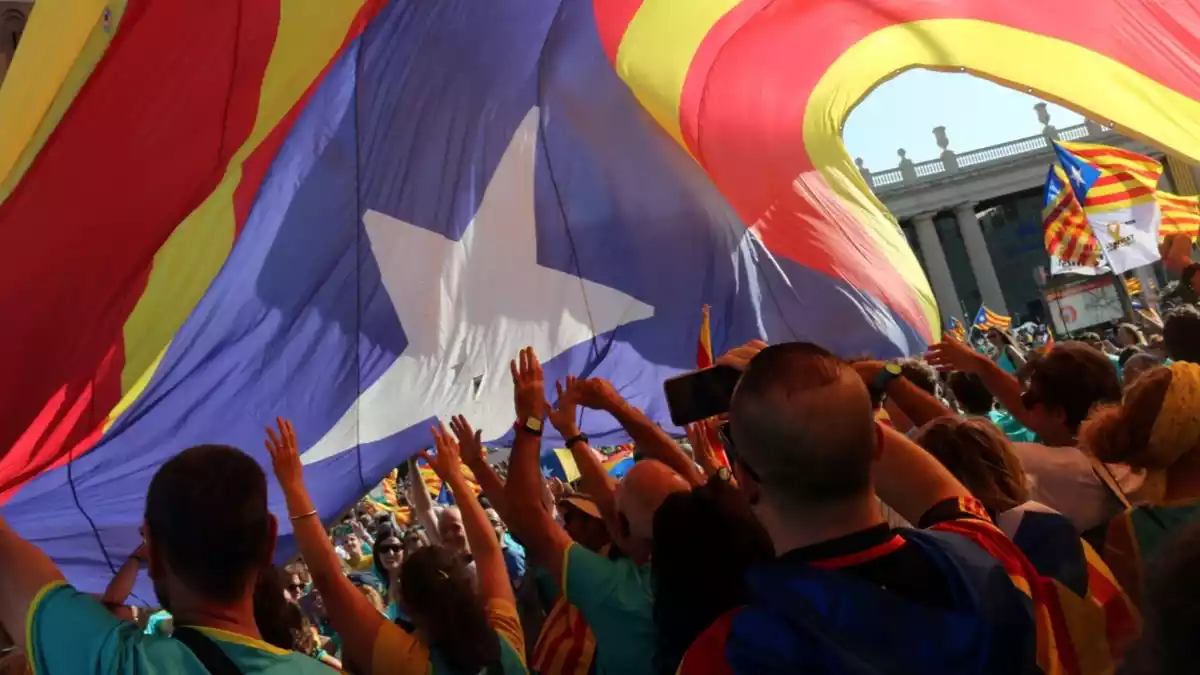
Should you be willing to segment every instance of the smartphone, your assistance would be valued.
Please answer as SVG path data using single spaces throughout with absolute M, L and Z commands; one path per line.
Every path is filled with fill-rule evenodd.
M 664 389 L 672 421 L 678 427 L 728 412 L 734 389 L 741 375 L 740 371 L 728 366 L 720 365 L 666 379 Z

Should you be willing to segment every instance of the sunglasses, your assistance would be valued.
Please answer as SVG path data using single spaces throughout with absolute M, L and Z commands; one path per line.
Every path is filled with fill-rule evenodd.
M 387 545 L 378 547 L 381 554 L 397 554 L 402 551 L 402 547 L 399 545 Z
M 718 428 L 718 436 L 724 447 L 727 457 L 731 464 L 738 464 L 748 477 L 757 482 L 762 482 L 758 474 L 744 459 L 737 454 L 733 442 L 730 422 L 726 422 Z
M 291 584 L 287 586 L 287 590 L 291 592 L 294 595 L 301 595 L 305 589 L 305 584 Z

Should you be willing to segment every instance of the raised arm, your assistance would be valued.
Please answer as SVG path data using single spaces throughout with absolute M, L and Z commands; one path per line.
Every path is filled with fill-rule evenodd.
M 888 399 L 904 413 L 916 428 L 934 419 L 945 416 L 953 416 L 957 414 L 939 400 L 904 377 L 895 377 L 888 382 L 886 392 Z M 852 365 L 869 388 L 874 385 L 885 364 L 877 361 L 860 361 Z
M 619 394 L 610 382 L 602 379 L 579 380 L 576 384 L 578 402 L 586 407 L 606 411 L 618 421 L 630 436 L 642 456 L 663 462 L 695 487 L 705 484 L 706 480 L 695 464 L 669 436 L 640 410 L 632 405 Z
M 461 512 L 463 524 L 471 552 L 475 559 L 480 591 L 485 600 L 499 600 L 515 605 L 512 587 L 498 540 L 482 507 L 462 472 L 459 445 L 449 431 L 439 425 L 431 428 L 435 440 L 437 452 L 434 456 L 426 452 L 421 453 L 427 462 L 449 487 Z
M 387 621 L 342 572 L 342 565 L 303 483 L 303 468 L 299 455 L 294 429 L 289 421 L 277 418 L 278 431 L 268 427 L 266 446 L 270 454 L 275 474 L 284 493 L 298 548 L 308 567 L 315 587 L 320 593 L 333 627 L 343 639 L 345 652 L 351 662 L 366 667 L 373 663 L 373 652 L 377 633 Z
M 947 499 L 972 496 L 970 492 L 935 458 L 901 433 L 884 425 L 878 425 L 882 447 L 879 459 L 874 467 L 873 478 L 877 495 L 888 505 L 911 523 L 916 524 L 934 506 Z
M 437 544 L 442 544 L 438 520 L 435 513 L 433 502 L 416 460 L 415 456 L 408 459 L 408 476 L 409 484 L 408 497 L 412 510 L 412 514 L 418 524 L 422 526 L 428 534 L 431 542 Z
M 146 561 L 146 546 L 144 541 L 126 560 L 108 585 L 102 598 L 102 603 L 111 608 L 117 605 L 123 605 L 134 588 L 140 568 Z
M 581 393 L 580 381 L 573 377 L 568 377 L 565 388 L 562 383 L 555 383 L 558 396 L 557 407 L 553 408 L 547 403 L 548 415 L 551 422 L 565 440 L 579 471 L 582 488 L 597 504 L 607 520 L 615 516 L 615 495 L 616 481 L 612 479 L 604 468 L 599 456 L 578 428 L 578 404 Z
M 1016 377 L 1004 371 L 998 364 L 947 334 L 942 342 L 931 346 L 925 358 L 928 362 L 941 370 L 953 370 L 976 374 L 991 393 L 1019 422 L 1040 435 L 1043 430 L 1039 429 L 1038 421 L 1021 402 L 1022 387 Z
M 493 468 L 487 462 L 481 439 L 483 432 L 474 430 L 464 416 L 459 415 L 452 418 L 449 427 L 458 441 L 462 463 L 472 471 L 482 490 L 482 494 L 487 497 L 492 506 L 503 521 L 508 522 L 508 508 L 503 482 Z
M 8 526 L 0 515 L 0 606 L 0 622 L 16 644 L 28 649 L 26 622 L 31 605 L 41 590 L 55 581 L 65 581 L 64 577 L 48 556 L 35 546 L 22 538 Z
M 517 422 L 505 492 L 511 517 L 507 522 L 535 561 L 555 579 L 562 579 L 563 557 L 573 541 L 542 505 L 543 481 L 540 471 L 539 454 L 541 435 L 526 429 L 528 420 L 545 420 L 545 402 L 544 377 L 536 356 L 529 347 L 521 351 L 519 361 L 513 361 L 510 366 L 514 384 L 514 394 Z

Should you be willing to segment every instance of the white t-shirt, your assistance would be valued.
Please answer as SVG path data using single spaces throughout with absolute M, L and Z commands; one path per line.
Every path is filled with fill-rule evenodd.
M 1051 447 L 1038 443 L 1014 443 L 1015 449 L 1025 471 L 1032 479 L 1031 498 L 1065 515 L 1082 532 L 1104 525 L 1124 510 L 1122 504 L 1096 473 L 1091 460 L 1077 447 Z M 1124 492 L 1128 494 L 1138 489 L 1144 480 L 1144 473 L 1136 473 L 1127 465 L 1106 465 Z

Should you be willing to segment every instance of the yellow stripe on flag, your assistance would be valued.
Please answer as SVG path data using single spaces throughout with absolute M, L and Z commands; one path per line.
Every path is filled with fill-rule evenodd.
M 616 69 L 635 94 L 640 102 L 669 134 L 686 149 L 681 135 L 679 113 L 683 89 L 693 59 L 703 40 L 718 20 L 736 6 L 740 0 L 689 0 L 686 11 L 681 11 L 679 0 L 644 0 L 625 31 L 617 52 Z M 644 67 L 646 63 L 657 64 L 653 67 Z
M 20 180 L 106 51 L 118 28 L 126 7 L 126 0 L 41 0 L 34 5 L 13 62 L 7 71 L 0 93 L 0 174 L 0 202 L 4 201 Z
M 125 365 L 121 375 L 123 398 L 109 414 L 106 428 L 138 398 L 157 368 L 172 339 L 214 279 L 231 250 L 235 232 L 234 193 L 242 178 L 242 164 L 296 103 L 337 52 L 365 0 L 331 3 L 326 0 L 290 0 L 282 3 L 279 30 L 263 79 L 257 117 L 251 134 L 230 161 L 225 176 L 211 195 L 177 228 L 155 256 L 147 287 L 124 327 Z

